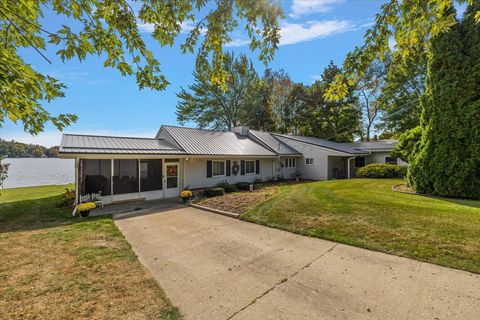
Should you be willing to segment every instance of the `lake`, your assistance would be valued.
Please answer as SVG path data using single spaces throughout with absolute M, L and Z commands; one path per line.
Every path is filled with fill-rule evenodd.
M 50 185 L 73 183 L 75 179 L 74 160 L 72 159 L 46 158 L 6 158 L 1 162 L 6 163 L 10 163 L 7 179 L 4 182 L 3 188 L 11 188 L 31 186 Z

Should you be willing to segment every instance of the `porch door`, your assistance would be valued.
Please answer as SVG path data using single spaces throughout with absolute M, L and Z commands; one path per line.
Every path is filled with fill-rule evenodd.
M 175 197 L 179 196 L 180 191 L 179 184 L 179 164 L 177 163 L 169 162 L 165 162 L 165 196 L 166 198 L 171 197 Z

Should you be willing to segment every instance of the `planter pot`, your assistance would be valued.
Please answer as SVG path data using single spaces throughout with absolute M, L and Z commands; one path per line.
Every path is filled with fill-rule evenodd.
M 298 177 L 296 177 L 296 181 L 297 183 L 300 182 L 300 178 Z
M 90 213 L 90 209 L 89 211 L 84 211 L 80 212 L 81 217 L 88 217 Z
M 183 203 L 185 204 L 189 202 L 189 198 L 182 198 Z

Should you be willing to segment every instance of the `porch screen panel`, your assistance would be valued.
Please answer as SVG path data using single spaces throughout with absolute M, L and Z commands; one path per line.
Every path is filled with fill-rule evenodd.
M 81 180 L 84 184 L 84 188 L 80 188 L 86 194 L 97 193 L 101 191 L 102 195 L 111 195 L 111 160 L 99 160 L 83 159 L 82 162 L 82 175 Z
M 113 190 L 113 195 L 117 194 L 134 193 L 139 191 L 138 168 L 138 160 L 114 160 Z
M 156 159 L 150 160 L 140 160 L 140 171 L 141 191 L 147 191 L 162 190 L 162 160 Z

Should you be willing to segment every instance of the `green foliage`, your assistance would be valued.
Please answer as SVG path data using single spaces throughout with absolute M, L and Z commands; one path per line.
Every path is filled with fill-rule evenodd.
M 250 189 L 250 187 L 251 183 L 247 182 L 238 182 L 240 183 L 236 183 L 238 184 L 236 185 L 239 190 L 244 190 L 249 191 Z
M 226 88 L 221 87 L 212 83 L 211 78 L 214 74 L 214 70 L 212 66 L 208 66 L 196 69 L 193 74 L 195 80 L 194 84 L 190 85 L 188 91 L 183 88 L 177 95 L 179 102 L 177 106 L 177 120 L 181 123 L 191 121 L 196 122 L 200 128 L 210 128 L 220 130 L 229 130 L 233 127 L 243 123 L 242 115 L 245 110 L 251 108 L 255 108 L 252 102 L 250 93 L 254 92 L 258 81 L 258 76 L 251 61 L 243 54 L 236 59 L 233 53 L 228 53 L 223 62 L 223 67 L 229 74 L 225 82 Z
M 392 164 L 369 164 L 365 166 L 358 169 L 356 173 L 356 178 L 402 178 L 406 176 L 407 171 L 407 167 L 403 166 L 400 166 Z
M 381 11 L 376 16 L 374 25 L 364 34 L 364 43 L 361 47 L 357 47 L 347 55 L 342 68 L 344 72 L 338 75 L 326 92 L 325 97 L 330 100 L 334 100 L 346 97 L 348 93 L 348 87 L 357 82 L 371 64 L 378 59 L 382 60 L 390 50 L 392 38 L 395 42 L 394 61 L 400 65 L 405 65 L 409 59 L 415 59 L 430 40 L 447 31 L 457 23 L 455 13 L 450 11 L 454 6 L 455 2 L 461 4 L 465 3 L 476 4 L 478 0 L 439 0 L 435 1 L 425 0 L 391 0 L 381 6 Z M 475 14 L 480 18 L 480 11 L 476 9 Z
M 234 184 L 230 184 L 226 181 L 225 181 L 217 184 L 217 186 L 224 189 L 225 193 L 229 193 L 238 191 L 238 189 L 236 185 Z
M 461 24 L 457 24 L 447 32 L 439 35 L 432 40 L 428 60 L 428 69 L 425 94 L 422 99 L 422 116 L 421 121 L 422 137 L 409 168 L 407 178 L 411 186 L 419 192 L 446 196 L 480 198 L 480 97 L 478 93 L 478 80 L 480 76 L 480 28 L 474 19 L 474 14 L 479 10 L 479 3 L 467 9 L 464 19 Z
M 148 88 L 156 90 L 164 90 L 168 83 L 160 68 L 160 62 L 147 47 L 139 31 L 139 24 L 152 24 L 154 30 L 151 35 L 162 46 L 172 46 L 182 30 L 182 24 L 190 23 L 194 24 L 181 48 L 184 53 L 196 51 L 196 66 L 201 69 L 211 64 L 210 82 L 215 85 L 226 87 L 226 80 L 229 76 L 228 71 L 223 68 L 225 56 L 223 48 L 231 39 L 230 34 L 242 20 L 250 40 L 250 49 L 259 51 L 259 59 L 266 63 L 271 60 L 279 42 L 278 18 L 284 15 L 276 2 L 269 0 L 248 1 L 238 0 L 220 0 L 213 3 L 201 0 L 153 1 L 139 1 L 136 12 L 128 1 L 66 0 L 43 0 L 37 1 L 25 0 L 11 1 L 3 0 L 0 5 L 0 33 L 3 39 L 0 54 L 0 125 L 8 118 L 14 123 L 22 122 L 25 130 L 33 135 L 41 132 L 47 122 L 52 122 L 60 131 L 78 119 L 74 114 L 60 114 L 55 116 L 42 107 L 42 103 L 64 96 L 65 85 L 54 78 L 38 71 L 20 56 L 20 51 L 28 48 L 39 53 L 47 62 L 51 63 L 43 52 L 49 49 L 57 49 L 56 53 L 63 61 L 76 58 L 81 61 L 92 55 L 104 57 L 104 67 L 116 69 L 123 75 L 135 76 L 140 89 Z M 45 30 L 41 24 L 45 8 L 53 15 L 58 15 L 62 23 L 58 30 Z
M 57 146 L 49 148 L 44 147 L 39 145 L 27 144 L 19 142 L 0 139 L 0 157 L 7 157 L 11 158 L 24 157 L 41 157 L 44 155 L 48 157 L 58 157 L 58 151 L 59 147 Z
M 208 197 L 220 196 L 225 194 L 225 190 L 223 188 L 219 187 L 215 187 L 213 188 L 209 188 L 204 190 L 204 195 Z
M 354 140 L 354 137 L 360 135 L 360 123 L 361 113 L 357 106 L 357 100 L 354 94 L 354 88 L 349 86 L 347 96 L 341 100 L 331 101 L 325 100 L 325 92 L 337 76 L 342 72 L 332 61 L 327 68 L 323 72 L 321 80 L 316 82 L 310 87 L 294 92 L 298 95 L 293 99 L 298 107 L 296 123 L 298 123 L 298 128 L 296 133 L 307 136 L 312 136 L 342 142 L 350 142 Z
M 401 158 L 403 161 L 410 162 L 413 160 L 413 156 L 418 152 L 419 144 L 420 139 L 421 141 L 422 133 L 422 127 L 418 126 L 401 134 L 398 142 L 395 146 L 391 153 L 392 156 Z
M 2 158 L 0 158 L 0 190 L 3 186 L 3 184 L 4 180 L 8 177 L 8 169 L 10 164 L 2 162 Z

